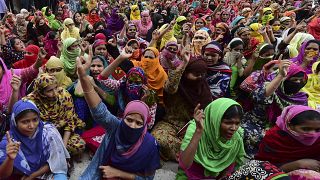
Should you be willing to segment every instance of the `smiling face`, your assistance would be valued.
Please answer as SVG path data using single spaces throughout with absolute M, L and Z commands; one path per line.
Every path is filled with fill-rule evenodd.
M 26 136 L 31 137 L 33 136 L 37 129 L 39 124 L 39 118 L 37 113 L 33 111 L 29 111 L 25 113 L 23 112 L 21 113 L 23 113 L 20 118 L 19 116 L 16 120 L 17 128 L 20 133 Z

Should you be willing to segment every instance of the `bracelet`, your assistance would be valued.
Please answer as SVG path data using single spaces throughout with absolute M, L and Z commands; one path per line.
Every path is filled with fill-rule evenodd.
M 94 91 L 94 88 L 93 88 L 89 91 L 83 91 L 84 94 L 86 94 L 90 93 Z

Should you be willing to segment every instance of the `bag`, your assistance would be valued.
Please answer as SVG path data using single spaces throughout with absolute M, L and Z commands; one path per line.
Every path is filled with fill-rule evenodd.
M 104 128 L 100 126 L 97 126 L 93 128 L 84 132 L 81 136 L 84 140 L 85 141 L 87 146 L 91 151 L 95 153 L 104 138 L 105 134 L 105 130 Z

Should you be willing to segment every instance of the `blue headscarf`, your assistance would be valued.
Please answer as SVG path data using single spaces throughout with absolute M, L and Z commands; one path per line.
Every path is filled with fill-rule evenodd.
M 237 24 L 237 23 L 241 22 L 239 21 L 246 18 L 242 16 L 238 16 L 230 23 L 232 24 L 230 24 L 233 29 Z
M 39 124 L 37 129 L 34 135 L 30 138 L 20 133 L 17 127 L 16 121 L 16 117 L 22 113 L 27 110 L 31 110 L 37 114 L 40 119 L 40 113 L 39 110 L 33 102 L 29 100 L 20 100 L 14 104 L 13 108 L 13 112 L 11 116 L 10 130 L 9 132 L 12 138 L 16 141 L 20 141 L 20 149 L 17 156 L 14 161 L 14 167 L 26 175 L 30 175 L 46 164 L 49 157 L 49 144 L 43 137 L 43 129 L 44 125 L 42 121 L 39 120 Z M 0 163 L 3 163 L 6 158 L 6 151 L 7 139 L 5 136 L 0 143 Z

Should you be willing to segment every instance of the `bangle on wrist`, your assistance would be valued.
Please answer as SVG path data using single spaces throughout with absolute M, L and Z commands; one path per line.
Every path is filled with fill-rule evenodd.
M 88 94 L 93 92 L 94 90 L 93 86 L 92 89 L 88 91 L 83 91 L 84 94 Z

